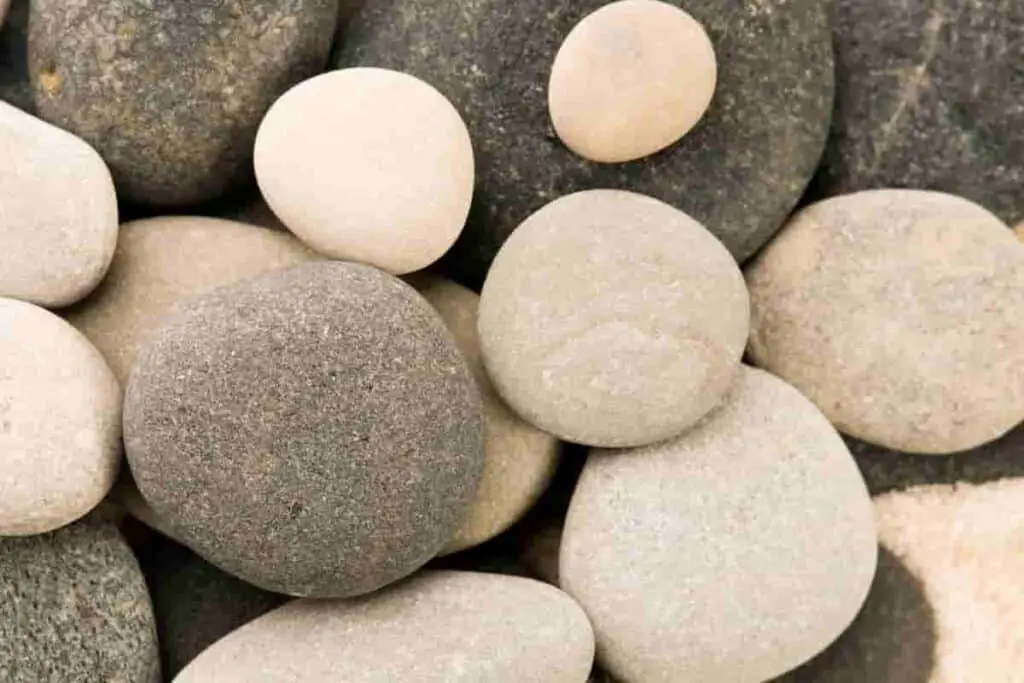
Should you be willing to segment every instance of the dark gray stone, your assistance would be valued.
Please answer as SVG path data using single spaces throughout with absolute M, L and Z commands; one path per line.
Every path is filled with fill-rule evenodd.
M 339 262 L 322 262 L 277 272 L 194 299 L 155 334 L 138 359 L 126 394 L 124 427 L 127 456 L 139 488 L 157 515 L 168 521 L 193 549 L 217 566 L 263 588 L 293 595 L 337 597 L 366 593 L 411 573 L 430 559 L 450 538 L 470 506 L 483 464 L 483 423 L 479 396 L 466 364 L 437 314 L 410 286 L 371 267 Z
M 445 271 L 469 286 L 478 287 L 501 243 L 529 214 L 562 195 L 593 187 L 626 189 L 650 195 L 677 206 L 707 226 L 742 261 L 771 237 L 799 199 L 819 160 L 831 115 L 833 84 L 831 45 L 824 4 L 818 0 L 674 0 L 704 25 L 715 46 L 719 67 L 717 91 L 704 120 L 679 143 L 652 157 L 627 164 L 604 165 L 587 162 L 568 151 L 552 131 L 547 108 L 547 85 L 553 58 L 564 37 L 580 19 L 605 4 L 607 0 L 373 0 L 351 21 L 336 61 L 339 66 L 379 66 L 406 71 L 431 83 L 452 101 L 465 118 L 473 140 L 477 166 L 476 196 L 466 229 L 443 263 Z
M 29 113 L 34 113 L 34 106 L 28 69 L 27 56 L 28 49 L 27 44 L 29 0 L 11 0 L 0 34 L 0 99 Z
M 1011 225 L 1024 218 L 1024 26 L 1024 3 L 1018 1 L 966 0 L 832 0 L 837 88 L 835 121 L 821 173 L 814 183 L 813 197 L 881 187 L 901 187 L 938 190 L 966 197 L 988 208 Z
M 154 619 L 146 586 L 133 553 L 113 526 L 90 519 L 45 535 L 0 539 L 0 679 L 6 683 L 160 683 L 160 675 Z
M 176 207 L 211 199 L 251 177 L 251 155 L 257 127 L 268 107 L 290 86 L 321 71 L 326 64 L 338 15 L 339 0 L 149 0 L 39 0 L 32 2 L 29 63 L 37 108 L 43 118 L 85 139 L 97 149 L 110 167 L 121 197 L 145 204 Z

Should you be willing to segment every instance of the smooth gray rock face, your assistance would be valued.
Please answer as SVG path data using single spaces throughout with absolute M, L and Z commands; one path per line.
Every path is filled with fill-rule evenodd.
M 111 167 L 121 199 L 159 206 L 187 205 L 210 199 L 251 177 L 251 159 L 256 130 L 266 110 L 288 87 L 323 70 L 327 60 L 339 8 L 337 0 L 155 0 L 143 3 L 127 0 L 39 0 L 31 4 L 29 61 L 36 105 L 41 117 L 80 136 L 95 147 Z
M 347 596 L 371 591 L 415 571 L 447 543 L 470 508 L 482 467 L 484 443 L 482 409 L 473 378 L 439 316 L 410 286 L 375 269 L 355 264 L 327 262 L 303 265 L 223 288 L 183 305 L 141 353 L 126 390 L 125 447 L 138 487 L 152 507 L 195 551 L 219 567 L 265 589 L 301 596 Z
M 133 553 L 114 526 L 86 520 L 52 533 L 28 537 L 0 539 L 0 679 L 6 683 L 107 683 L 161 683 L 155 625 L 146 586 Z
M 443 263 L 448 272 L 469 286 L 479 286 L 495 253 L 514 228 L 530 214 L 561 195 L 589 188 L 622 188 L 650 195 L 680 208 L 708 227 L 740 261 L 752 255 L 779 227 L 801 195 L 818 162 L 826 137 L 832 109 L 833 73 L 830 35 L 824 4 L 816 0 L 691 0 L 675 2 L 705 26 L 719 58 L 718 86 L 706 117 L 682 141 L 660 154 L 630 164 L 604 165 L 585 161 L 568 150 L 556 137 L 548 116 L 547 86 L 553 59 L 566 35 L 583 17 L 607 3 L 603 0 L 519 0 L 379 0 L 367 3 L 351 21 L 336 60 L 338 66 L 377 66 L 410 72 L 438 88 L 462 114 L 470 130 L 477 161 L 477 191 L 466 229 Z
M 1024 107 L 1020 106 L 1024 83 L 1024 3 L 1014 1 L 968 0 L 832 0 L 831 7 L 836 55 L 836 106 L 833 130 L 814 192 L 823 196 L 881 187 L 902 187 L 937 190 L 963 196 L 979 203 L 1012 224 L 1024 218 Z

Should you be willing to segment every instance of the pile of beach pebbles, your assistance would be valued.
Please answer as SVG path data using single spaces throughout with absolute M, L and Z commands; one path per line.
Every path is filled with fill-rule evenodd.
M 518 0 L 212 1 L 0 0 L 0 183 L 0 680 L 4 683 L 766 683 L 982 683 L 1023 680 L 1024 388 L 1024 4 L 920 0 Z

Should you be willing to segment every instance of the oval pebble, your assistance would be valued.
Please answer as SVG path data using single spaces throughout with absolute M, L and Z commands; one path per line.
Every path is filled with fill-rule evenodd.
M 115 483 L 120 461 L 121 411 L 121 389 L 99 352 L 85 338 L 57 316 L 32 304 L 0 297 L 0 536 L 38 534 L 69 524 L 96 506 Z
M 317 597 L 346 596 L 369 592 L 411 573 L 435 555 L 456 531 L 472 501 L 483 463 L 483 423 L 480 402 L 471 374 L 439 317 L 412 288 L 376 269 L 354 263 L 310 263 L 220 288 L 181 307 L 140 353 L 125 398 L 125 444 L 133 475 L 148 503 L 195 550 L 213 564 L 260 587 L 287 594 Z
M 473 194 L 474 160 L 469 133 L 455 108 L 430 85 L 406 74 L 377 68 L 343 69 L 313 78 L 293 88 L 275 103 L 260 126 L 255 148 L 255 165 L 258 184 L 268 204 L 288 228 L 316 250 L 333 258 L 367 263 L 398 275 L 422 269 L 441 257 L 458 237 L 466 220 Z
M 581 603 L 594 625 L 600 664 L 619 680 L 649 683 L 688 681 L 766 681 L 802 663 L 826 647 L 849 625 L 864 601 L 874 573 L 877 550 L 871 503 L 855 464 L 842 441 L 818 410 L 792 387 L 760 370 L 745 369 L 727 403 L 693 430 L 676 439 L 633 451 L 592 451 L 574 494 L 562 538 L 559 567 L 561 587 Z
M 1007 226 L 983 208 L 952 195 L 914 190 L 873 190 L 826 200 L 802 210 L 747 270 L 753 313 L 750 352 L 754 362 L 798 387 L 844 433 L 881 446 L 907 452 L 940 454 L 966 450 L 996 439 L 1024 419 L 1024 261 L 1024 255 Z
M 748 333 L 749 303 L 740 270 L 724 246 L 696 221 L 670 206 L 652 198 L 618 190 L 592 190 L 559 198 L 530 217 L 513 233 L 496 258 L 481 294 L 479 329 L 486 367 L 503 398 L 526 420 L 568 441 L 611 447 L 641 445 L 674 436 L 695 423 L 722 399 L 738 369 Z
M 569 148 L 586 159 L 607 164 L 631 161 L 656 153 L 678 141 L 699 122 L 712 101 L 717 73 L 714 47 L 700 23 L 676 5 L 654 0 L 619 0 L 588 15 L 569 32 L 556 55 L 548 86 L 548 104 L 555 131 Z
M 106 273 L 115 249 L 118 233 L 117 200 L 109 171 L 97 152 L 83 141 L 4 102 L 0 102 L 0 213 L 0 296 L 20 299 L 53 309 L 76 302 L 94 289 Z
M 500 575 L 445 571 L 425 573 L 359 601 L 295 601 L 234 632 L 203 653 L 175 679 L 175 683 L 375 683 L 387 681 L 415 681 L 419 683 L 444 683 L 457 680 L 497 683 L 585 683 L 590 670 L 594 651 L 593 634 L 585 614 L 570 598 L 553 587 L 528 579 Z

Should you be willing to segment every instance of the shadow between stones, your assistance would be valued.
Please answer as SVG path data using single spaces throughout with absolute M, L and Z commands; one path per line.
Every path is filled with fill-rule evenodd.
M 27 44 L 29 0 L 11 0 L 0 34 L 0 99 L 28 113 L 35 113 L 27 63 Z

